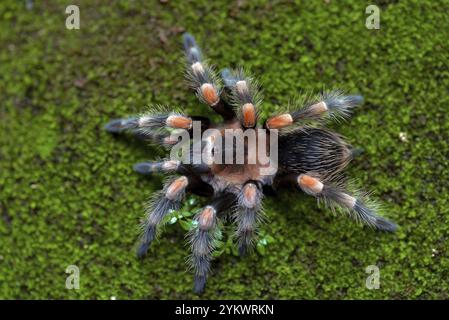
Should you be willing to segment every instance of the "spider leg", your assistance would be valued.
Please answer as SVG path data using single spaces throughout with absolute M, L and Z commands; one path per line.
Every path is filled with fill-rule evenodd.
M 192 137 L 192 123 L 196 121 L 200 123 L 201 131 L 202 132 L 210 127 L 210 119 L 200 116 L 186 116 L 173 114 L 167 115 L 156 115 L 148 114 L 138 117 L 134 117 L 112 120 L 104 126 L 105 130 L 114 134 L 128 132 L 138 139 L 146 141 L 150 141 L 156 144 L 169 148 L 178 143 L 182 130 L 187 130 L 191 139 Z M 170 132 L 166 131 L 162 132 L 163 129 L 170 129 L 170 128 L 174 130 Z
M 307 194 L 323 199 L 327 204 L 331 205 L 336 204 L 344 209 L 348 210 L 351 217 L 369 226 L 383 231 L 394 232 L 397 228 L 396 224 L 376 214 L 373 209 L 365 205 L 361 200 L 357 199 L 343 190 L 341 188 L 325 184 L 319 179 L 309 175 L 304 174 L 300 174 L 296 180 L 300 188 Z
M 243 69 L 236 72 L 232 72 L 227 69 L 222 71 L 222 77 L 225 83 L 225 87 L 230 91 L 231 99 L 232 104 L 235 106 L 238 117 L 241 123 L 244 128 L 256 128 L 258 115 L 257 108 L 261 102 L 260 94 L 256 82 L 250 77 L 244 75 Z
M 237 81 L 237 77 L 233 74 L 229 68 L 224 68 L 221 72 L 220 74 L 224 84 L 225 89 L 230 89 L 235 86 L 235 84 Z
M 158 225 L 162 222 L 164 218 L 170 211 L 179 209 L 181 201 L 185 194 L 185 190 L 189 183 L 189 179 L 185 176 L 182 176 L 165 185 L 163 192 L 158 194 L 158 196 L 155 201 L 151 204 L 147 210 L 147 217 L 143 225 L 143 230 L 140 247 L 137 252 L 139 258 L 143 257 L 146 253 L 151 243 L 156 236 L 156 230 Z
M 142 115 L 138 118 L 135 118 L 128 122 L 127 121 L 127 126 L 131 129 L 140 129 L 143 133 L 150 132 L 151 134 L 151 131 L 165 128 L 184 129 L 188 130 L 192 128 L 193 121 L 191 117 L 177 114 L 173 113 L 165 114 L 155 114 L 150 113 Z
M 351 109 L 362 103 L 363 97 L 358 95 L 346 96 L 337 91 L 321 94 L 319 101 L 315 101 L 306 104 L 306 106 L 298 110 L 270 117 L 265 123 L 265 127 L 268 129 L 280 129 L 302 121 L 317 120 L 321 120 L 330 117 L 334 119 L 343 119 L 349 117 Z
M 224 196 L 220 195 L 209 205 L 205 207 L 195 216 L 196 226 L 189 232 L 188 237 L 192 252 L 188 260 L 189 264 L 195 272 L 194 279 L 194 292 L 197 294 L 201 294 L 204 290 L 206 283 L 208 274 L 210 270 L 210 265 L 212 258 L 212 253 L 216 246 L 217 239 L 220 232 L 219 227 L 219 220 L 218 215 L 229 209 L 233 201 L 228 195 Z
M 179 142 L 179 139 L 176 139 L 175 136 L 170 135 L 169 133 L 163 134 L 159 132 L 151 131 L 143 131 L 139 129 L 133 128 L 131 123 L 133 123 L 139 118 L 127 118 L 125 119 L 114 119 L 109 122 L 104 126 L 105 130 L 111 133 L 116 134 L 128 132 L 136 138 L 140 140 L 153 142 L 154 143 L 168 148 L 174 145 Z
M 145 175 L 148 175 L 156 173 L 177 173 L 185 175 L 194 175 L 199 176 L 202 174 L 206 174 L 210 172 L 210 167 L 203 163 L 199 164 L 184 164 L 178 160 L 166 160 L 160 161 L 153 161 L 141 162 L 134 165 L 133 168 L 135 172 Z
M 138 173 L 146 175 L 154 173 L 171 172 L 176 172 L 180 165 L 180 161 L 174 160 L 164 160 L 166 161 L 154 162 L 143 162 L 135 164 L 133 168 Z
M 186 32 L 183 36 L 183 43 L 187 62 L 186 69 L 186 76 L 191 87 L 195 90 L 198 97 L 202 102 L 208 105 L 218 113 L 226 120 L 233 119 L 235 115 L 234 111 L 230 108 L 226 104 L 220 96 L 222 90 L 220 81 L 215 72 L 203 59 L 202 53 L 193 36 Z
M 189 237 L 192 253 L 189 259 L 191 265 L 195 271 L 194 282 L 194 289 L 195 293 L 200 294 L 204 291 L 208 273 L 210 269 L 210 262 L 212 258 L 212 251 L 214 250 L 215 234 L 215 228 L 217 228 L 217 212 L 215 207 L 211 206 L 207 206 L 194 218 L 197 223 L 197 227 L 190 232 Z
M 120 133 L 129 132 L 139 139 L 145 140 L 149 140 L 162 145 L 168 146 L 176 144 L 179 140 L 172 140 L 170 133 L 163 134 L 158 130 L 166 128 L 183 129 L 191 129 L 193 120 L 196 120 L 195 117 L 190 117 L 176 114 L 160 115 L 145 114 L 139 117 L 133 117 L 121 119 L 113 119 L 104 126 L 105 130 L 111 133 Z M 208 127 L 209 123 L 201 119 L 201 124 Z
M 222 97 L 227 100 L 226 101 L 230 108 L 232 108 L 231 104 L 230 103 L 232 92 L 232 88 L 235 84 L 236 80 L 237 82 L 235 75 L 233 75 L 233 74 L 229 68 L 223 68 L 220 73 L 221 79 L 223 82 L 223 88 Z
M 104 127 L 104 129 L 110 133 L 122 133 L 133 128 L 134 124 L 134 123 L 139 118 L 135 117 L 132 117 L 128 118 L 114 119 L 108 122 Z
M 256 182 L 247 182 L 243 187 L 240 192 L 237 199 L 237 208 L 233 215 L 233 218 L 237 225 L 237 229 L 235 235 L 237 241 L 239 253 L 241 256 L 245 255 L 252 246 L 257 234 L 257 227 L 262 219 L 261 206 L 263 195 L 261 187 Z

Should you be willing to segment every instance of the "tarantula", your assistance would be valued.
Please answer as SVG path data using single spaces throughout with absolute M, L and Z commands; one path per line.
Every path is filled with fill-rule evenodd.
M 221 79 L 204 59 L 201 51 L 192 35 L 184 33 L 183 42 L 187 62 L 185 66 L 187 80 L 201 102 L 208 105 L 223 118 L 223 123 L 215 124 L 205 117 L 191 116 L 169 111 L 154 110 L 135 117 L 113 120 L 104 127 L 112 134 L 125 131 L 173 150 L 174 146 L 190 147 L 182 156 L 171 154 L 171 158 L 158 162 L 144 162 L 134 166 L 135 171 L 142 174 L 159 173 L 176 173 L 181 176 L 169 178 L 161 192 L 157 193 L 147 208 L 147 215 L 142 227 L 141 243 L 137 252 L 138 257 L 144 257 L 166 215 L 180 208 L 182 200 L 187 192 L 211 198 L 210 203 L 195 215 L 193 227 L 188 236 L 192 252 L 189 262 L 194 271 L 194 291 L 199 294 L 203 292 L 222 220 L 229 214 L 236 226 L 235 237 L 241 255 L 246 254 L 257 236 L 258 227 L 263 220 L 262 201 L 264 194 L 284 187 L 297 188 L 322 201 L 333 209 L 338 207 L 354 219 L 376 229 L 393 232 L 397 229 L 396 225 L 375 213 L 376 207 L 364 196 L 351 195 L 341 173 L 357 152 L 341 136 L 323 127 L 324 120 L 346 118 L 354 107 L 362 102 L 362 96 L 346 96 L 336 91 L 324 93 L 295 110 L 275 115 L 267 119 L 262 125 L 258 125 L 258 109 L 261 104 L 259 85 L 241 69 L 234 71 L 225 68 L 221 73 Z M 274 152 L 277 159 L 274 165 L 263 162 L 258 150 L 267 148 L 271 159 Z M 194 138 L 195 129 L 202 134 L 211 129 L 215 129 L 212 134 L 200 136 L 199 140 Z M 231 143 L 224 144 L 222 138 L 226 138 L 229 132 L 235 135 Z M 256 132 L 256 143 L 250 141 L 248 132 Z M 223 150 L 232 153 L 223 164 Z M 260 133 L 265 133 L 270 139 L 270 144 L 262 139 Z M 205 157 L 197 157 L 197 162 L 191 160 L 200 153 L 210 155 Z M 277 144 L 275 151 L 271 140 L 275 135 Z M 238 139 L 245 141 L 238 150 Z M 187 134 L 187 141 L 178 139 Z

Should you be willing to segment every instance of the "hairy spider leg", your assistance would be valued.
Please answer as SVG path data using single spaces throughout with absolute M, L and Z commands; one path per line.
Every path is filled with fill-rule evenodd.
M 235 239 L 236 237 L 239 254 L 242 256 L 248 253 L 248 251 L 252 249 L 257 233 L 257 229 L 263 218 L 262 211 L 262 204 L 263 194 L 261 185 L 256 182 L 248 181 L 242 188 L 237 197 L 237 206 L 232 218 L 236 224 Z
M 200 101 L 208 105 L 225 119 L 228 120 L 235 118 L 235 114 L 231 107 L 227 105 L 223 99 L 221 99 L 222 87 L 220 79 L 216 74 L 212 67 L 208 65 L 208 63 L 204 61 L 201 51 L 192 35 L 186 32 L 183 36 L 183 43 L 187 62 L 186 67 L 186 77 L 189 84 L 195 92 Z
M 204 292 L 208 274 L 210 270 L 210 264 L 213 257 L 212 254 L 216 246 L 220 232 L 219 215 L 224 215 L 232 206 L 235 199 L 229 194 L 221 194 L 212 201 L 212 203 L 205 207 L 195 216 L 194 220 L 196 223 L 195 227 L 189 231 L 188 238 L 192 252 L 188 260 L 190 267 L 195 271 L 194 280 L 194 289 L 195 293 L 200 294 Z
M 163 192 L 158 194 L 153 203 L 150 204 L 147 210 L 147 217 L 143 225 L 143 230 L 141 238 L 141 243 L 137 252 L 138 257 L 142 257 L 146 255 L 148 249 L 151 243 L 155 238 L 158 225 L 162 222 L 165 216 L 172 210 L 178 210 L 179 208 L 189 182 L 188 178 L 185 176 L 181 176 L 172 181 L 164 186 Z
M 225 87 L 229 89 L 230 92 L 231 102 L 234 106 L 237 115 L 243 128 L 255 128 L 257 124 L 258 112 L 258 107 L 261 103 L 261 98 L 258 87 L 253 78 L 246 76 L 241 69 L 233 72 L 228 69 L 222 70 L 222 77 L 225 83 Z
M 356 220 L 374 228 L 384 231 L 392 232 L 397 229 L 397 225 L 390 221 L 376 214 L 374 208 L 370 208 L 363 203 L 362 201 L 342 190 L 342 188 L 326 184 L 318 178 L 305 174 L 300 174 L 297 178 L 297 183 L 304 192 L 315 197 L 323 199 L 327 205 L 335 204 L 349 211 L 349 215 Z
M 319 101 L 307 102 L 305 107 L 299 109 L 294 111 L 274 116 L 267 119 L 264 126 L 268 129 L 279 129 L 287 127 L 303 121 L 316 120 L 321 120 L 329 117 L 336 120 L 348 118 L 352 109 L 358 105 L 363 101 L 363 97 L 356 95 L 343 95 L 338 91 L 330 91 L 332 92 L 323 93 L 320 97 Z

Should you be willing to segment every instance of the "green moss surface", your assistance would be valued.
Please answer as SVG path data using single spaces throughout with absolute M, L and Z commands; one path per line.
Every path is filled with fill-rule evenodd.
M 449 222 L 448 179 L 449 131 L 448 1 L 376 1 L 381 9 L 381 30 L 368 30 L 365 26 L 367 1 L 300 1 L 292 2 L 236 1 L 167 1 L 75 1 L 81 12 L 81 30 L 66 30 L 65 25 L 67 1 L 37 1 L 29 11 L 23 1 L 10 0 L 0 4 L 0 298 L 125 299 L 197 298 L 192 291 L 192 278 L 184 263 L 189 251 L 185 244 L 184 231 L 178 223 L 168 227 L 143 262 L 135 258 L 137 227 L 143 216 L 145 202 L 161 185 L 162 177 L 144 178 L 132 172 L 132 164 L 162 155 L 160 150 L 108 134 L 101 129 L 109 119 L 138 113 L 148 105 L 161 104 L 184 108 L 191 113 L 208 114 L 207 107 L 201 105 L 186 87 L 180 65 L 182 32 L 188 31 L 195 35 L 207 55 L 219 68 L 243 65 L 259 78 L 264 91 L 264 116 L 281 109 L 299 92 L 317 92 L 323 88 L 338 88 L 364 95 L 365 102 L 347 123 L 332 126 L 347 137 L 349 143 L 365 148 L 365 153 L 350 164 L 347 172 L 384 204 L 386 216 L 401 225 L 396 234 L 377 233 L 316 205 L 314 199 L 298 192 L 288 192 L 264 202 L 270 222 L 261 229 L 276 240 L 266 246 L 264 255 L 257 253 L 243 259 L 224 253 L 213 262 L 213 272 L 203 298 L 296 299 L 371 299 L 448 298 L 449 259 L 448 248 Z M 380 269 L 380 289 L 371 291 L 365 287 L 367 265 L 377 265 Z M 77 265 L 80 269 L 80 290 L 66 290 L 67 265 Z

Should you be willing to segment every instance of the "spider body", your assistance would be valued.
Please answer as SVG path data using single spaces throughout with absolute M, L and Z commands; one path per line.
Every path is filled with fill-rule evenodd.
M 226 69 L 221 72 L 221 80 L 204 60 L 200 49 L 191 34 L 184 34 L 184 47 L 187 59 L 186 70 L 187 79 L 201 101 L 223 117 L 223 124 L 214 124 L 208 118 L 186 115 L 173 112 L 154 111 L 135 117 L 113 120 L 106 125 L 106 130 L 113 133 L 126 131 L 173 150 L 177 147 L 187 147 L 179 158 L 173 155 L 163 161 L 138 163 L 134 168 L 138 173 L 147 174 L 160 172 L 176 174 L 167 181 L 162 191 L 155 194 L 147 210 L 147 215 L 142 227 L 141 243 L 137 253 L 142 258 L 147 251 L 165 217 L 170 211 L 179 209 L 186 193 L 192 193 L 210 198 L 210 203 L 195 215 L 196 226 L 188 234 L 192 254 L 188 260 L 195 273 L 194 282 L 194 291 L 200 294 L 204 290 L 219 229 L 225 216 L 230 214 L 235 225 L 235 238 L 241 255 L 250 250 L 257 235 L 258 227 L 263 220 L 262 200 L 265 192 L 287 188 L 295 188 L 315 197 L 332 208 L 338 207 L 358 221 L 380 230 L 394 231 L 397 225 L 376 214 L 376 208 L 367 198 L 350 192 L 341 174 L 354 155 L 354 150 L 341 136 L 323 127 L 323 120 L 348 117 L 351 109 L 362 101 L 361 96 L 345 96 L 338 92 L 325 93 L 296 110 L 274 115 L 260 125 L 258 111 L 262 103 L 257 84 L 241 70 L 233 71 Z M 201 132 L 200 138 L 195 140 L 196 132 Z

